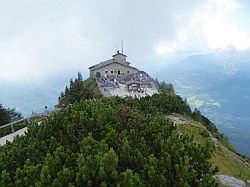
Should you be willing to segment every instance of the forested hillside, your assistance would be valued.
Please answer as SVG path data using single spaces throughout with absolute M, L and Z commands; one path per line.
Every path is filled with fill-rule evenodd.
M 216 186 L 215 180 L 212 176 L 215 171 L 209 160 L 215 148 L 208 137 L 203 145 L 193 141 L 193 137 L 188 135 L 180 134 L 174 124 L 166 118 L 166 114 L 178 113 L 192 117 L 191 108 L 177 95 L 157 94 L 152 96 L 139 99 L 125 98 L 104 98 L 100 100 L 82 100 L 55 114 L 40 125 L 33 125 L 29 127 L 27 135 L 18 138 L 12 143 L 0 148 L 0 154 L 1 186 L 124 186 Z

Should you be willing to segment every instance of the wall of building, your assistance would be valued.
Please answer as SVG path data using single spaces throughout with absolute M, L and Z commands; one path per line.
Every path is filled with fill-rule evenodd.
M 112 63 L 114 64 L 110 64 L 106 66 L 99 68 L 90 72 L 91 76 L 95 76 L 97 72 L 100 72 L 101 76 L 110 75 L 118 75 L 118 74 L 120 70 L 120 74 L 133 74 L 138 73 L 138 71 L 140 71 L 133 68 L 129 68 L 131 67 L 120 65 L 122 64 Z
M 116 54 L 118 55 L 113 56 L 113 59 L 116 61 L 124 63 L 126 62 L 126 56 L 125 56 L 121 54 Z

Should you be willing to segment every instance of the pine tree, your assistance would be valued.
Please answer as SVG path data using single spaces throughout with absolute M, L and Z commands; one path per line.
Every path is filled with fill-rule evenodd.
M 23 118 L 21 114 L 15 111 L 15 109 L 5 109 L 0 103 L 0 127 L 1 125 L 5 125 L 5 124 L 13 122 Z

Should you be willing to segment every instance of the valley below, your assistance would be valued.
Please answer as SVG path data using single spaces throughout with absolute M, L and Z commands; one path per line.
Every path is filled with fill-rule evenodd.
M 230 59 L 231 61 L 219 58 L 214 55 L 201 55 L 199 56 L 193 56 L 185 59 L 175 64 L 169 66 L 160 72 L 158 72 L 158 76 L 159 80 L 164 80 L 167 82 L 172 82 L 175 88 L 176 93 L 187 100 L 191 107 L 199 109 L 202 113 L 215 123 L 215 124 L 229 139 L 231 143 L 235 146 L 236 150 L 245 155 L 250 156 L 250 148 L 249 144 L 250 140 L 250 117 L 249 113 L 250 109 L 250 75 L 247 61 L 244 63 L 239 63 L 234 59 L 243 59 L 237 56 Z

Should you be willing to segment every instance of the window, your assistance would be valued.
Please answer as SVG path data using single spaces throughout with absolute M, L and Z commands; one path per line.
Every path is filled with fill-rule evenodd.
M 101 77 L 101 73 L 100 72 L 96 72 L 96 77 Z
M 105 74 L 108 74 L 108 71 L 105 71 Z
M 127 73 L 130 73 L 130 71 L 127 71 Z
M 111 71 L 111 74 L 113 74 L 113 71 Z

